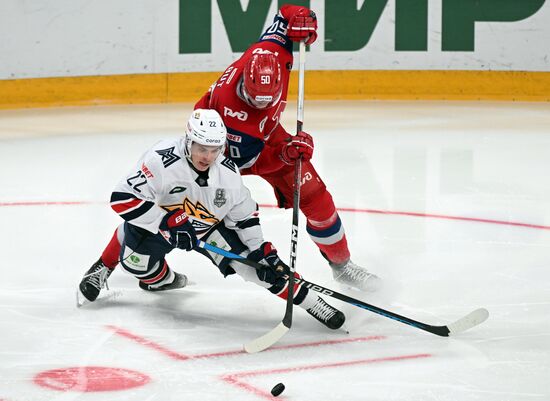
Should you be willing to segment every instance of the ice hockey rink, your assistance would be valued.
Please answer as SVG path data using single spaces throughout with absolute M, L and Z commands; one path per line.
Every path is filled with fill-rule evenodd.
M 325 296 L 326 300 L 346 312 L 348 333 L 328 330 L 299 308 L 295 309 L 293 327 L 275 347 L 255 355 L 242 352 L 243 344 L 275 327 L 284 315 L 284 302 L 262 289 L 233 276 L 225 278 L 199 254 L 174 251 L 167 257 L 172 268 L 187 275 L 192 283 L 184 289 L 162 293 L 147 293 L 139 289 L 135 279 L 118 269 L 96 302 L 77 309 L 74 294 L 84 272 L 96 261 L 120 220 L 107 204 L 113 187 L 132 167 L 142 153 L 159 139 L 181 135 L 192 104 L 78 107 L 0 111 L 0 158 L 3 167 L 0 194 L 0 401 L 100 401 L 267 400 L 274 385 L 283 382 L 287 389 L 277 398 L 300 401 L 548 401 L 550 395 L 550 103 L 306 101 L 304 129 L 315 137 L 314 162 L 339 207 L 354 261 L 383 277 L 384 288 L 371 295 L 341 287 L 332 280 L 331 271 L 307 235 L 302 214 L 296 267 L 308 280 L 416 320 L 437 325 L 449 324 L 480 306 L 489 309 L 489 320 L 453 338 L 440 337 Z M 281 256 L 288 261 L 292 211 L 276 209 L 271 188 L 257 177 L 244 178 L 260 206 L 264 235 L 276 245 Z M 295 104 L 289 103 L 282 122 L 291 131 L 295 130 Z

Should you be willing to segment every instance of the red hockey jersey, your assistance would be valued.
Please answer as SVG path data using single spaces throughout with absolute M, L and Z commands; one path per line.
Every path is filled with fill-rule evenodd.
M 287 21 L 277 14 L 273 23 L 263 34 L 258 42 L 254 44 L 237 60 L 228 67 L 217 81 L 212 85 L 207 93 L 196 103 L 195 108 L 206 108 L 215 109 L 222 117 L 228 132 L 228 141 L 227 154 L 245 174 L 270 175 L 286 165 L 280 158 L 283 142 L 289 135 L 279 123 L 280 115 L 285 109 L 288 88 L 289 78 L 293 60 L 292 50 L 293 44 L 286 35 Z M 261 52 L 270 52 L 276 55 L 281 66 L 283 89 L 281 97 L 278 103 L 267 109 L 257 109 L 250 106 L 239 96 L 244 66 L 252 55 Z

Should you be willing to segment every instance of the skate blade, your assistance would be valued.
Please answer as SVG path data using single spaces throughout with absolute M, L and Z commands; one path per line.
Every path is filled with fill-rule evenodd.
M 346 323 L 345 323 L 337 330 L 340 330 L 344 332 L 345 334 L 349 335 L 350 333 L 350 332 L 347 326 L 346 327 Z
M 90 301 L 81 293 L 79 289 L 77 289 L 76 294 L 76 303 L 77 309 L 91 304 L 100 305 L 117 299 L 123 296 L 123 291 L 118 291 L 112 290 L 105 294 L 102 293 L 94 302 Z
M 77 289 L 76 292 L 76 304 L 77 308 L 81 308 L 81 307 L 91 303 L 88 299 L 86 299 L 84 295 L 81 293 L 80 289 Z
M 381 292 L 384 286 L 381 279 L 377 279 L 370 282 L 368 286 L 362 288 L 362 287 L 358 286 L 354 286 L 351 284 L 343 282 L 335 281 L 342 289 L 346 290 L 350 290 L 356 293 L 367 294 L 375 294 Z

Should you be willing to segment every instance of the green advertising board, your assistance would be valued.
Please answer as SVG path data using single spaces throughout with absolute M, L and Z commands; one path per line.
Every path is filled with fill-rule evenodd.
M 267 19 L 271 19 L 273 15 L 268 15 L 272 0 L 250 0 L 246 9 L 243 11 L 240 0 L 179 0 L 179 54 L 208 53 L 212 52 L 212 7 L 218 7 L 231 48 L 233 52 L 242 52 L 260 36 Z M 475 22 L 512 22 L 524 20 L 535 14 L 544 4 L 546 0 L 442 0 L 441 21 L 441 51 L 475 51 Z M 366 47 L 373 33 L 382 22 L 381 15 L 388 10 L 388 0 L 365 0 L 359 9 L 357 0 L 324 0 L 324 21 L 320 21 L 320 26 L 324 31 L 324 50 L 328 52 L 347 51 L 356 51 Z M 429 0 L 395 0 L 394 28 L 395 36 L 394 51 L 415 51 L 420 52 L 428 50 L 429 12 Z M 293 1 L 294 4 L 310 6 L 310 1 Z M 278 0 L 277 7 L 286 2 Z

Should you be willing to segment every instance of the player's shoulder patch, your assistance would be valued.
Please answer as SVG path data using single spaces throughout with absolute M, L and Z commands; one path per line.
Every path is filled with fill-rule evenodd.
M 229 159 L 228 158 L 224 158 L 221 163 L 221 165 L 236 173 L 238 172 L 238 169 L 235 163 Z
M 175 154 L 175 146 L 166 149 L 156 150 L 155 152 L 161 156 L 164 168 L 168 167 L 177 161 L 181 159 L 181 157 Z

